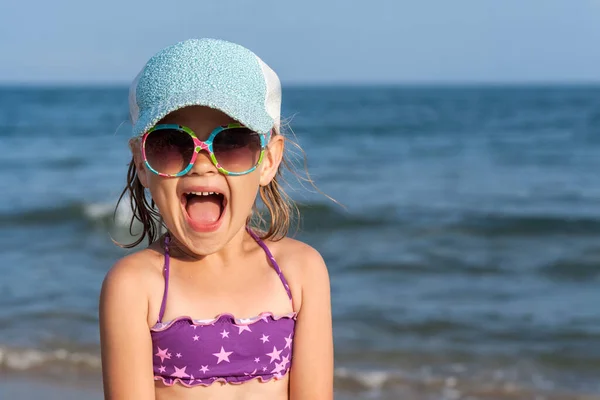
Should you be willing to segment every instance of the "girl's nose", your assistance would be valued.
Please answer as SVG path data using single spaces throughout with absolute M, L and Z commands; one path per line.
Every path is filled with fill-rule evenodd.
M 188 174 L 204 175 L 209 174 L 214 174 L 218 173 L 218 170 L 211 160 L 210 155 L 207 150 L 203 150 L 198 153 L 196 160 L 193 165 Z

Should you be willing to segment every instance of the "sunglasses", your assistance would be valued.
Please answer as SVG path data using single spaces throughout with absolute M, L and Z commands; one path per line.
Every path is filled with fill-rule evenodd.
M 153 173 L 165 177 L 176 177 L 185 175 L 190 171 L 198 155 L 202 150 L 207 151 L 212 162 L 221 173 L 228 175 L 242 175 L 247 174 L 255 170 L 262 160 L 268 140 L 267 134 L 257 133 L 238 123 L 223 126 L 220 126 L 213 130 L 206 141 L 201 141 L 190 128 L 181 125 L 171 124 L 161 124 L 155 126 L 142 136 L 142 152 L 145 164 Z

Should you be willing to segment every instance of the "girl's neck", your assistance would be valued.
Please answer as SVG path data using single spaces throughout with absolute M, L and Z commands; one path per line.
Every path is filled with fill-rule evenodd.
M 206 255 L 199 255 L 195 253 L 189 248 L 168 232 L 161 239 L 161 246 L 165 252 L 168 246 L 168 252 L 170 257 L 187 264 L 199 264 L 228 265 L 233 260 L 239 259 L 248 249 L 248 244 L 255 244 L 255 240 L 249 235 L 245 227 L 235 234 L 225 246 L 218 251 L 214 253 Z

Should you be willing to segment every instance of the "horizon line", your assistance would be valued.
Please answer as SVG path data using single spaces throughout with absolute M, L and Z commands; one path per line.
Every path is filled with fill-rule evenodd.
M 367 81 L 294 81 L 282 82 L 282 87 L 295 88 L 328 88 L 345 87 L 349 88 L 354 87 L 360 88 L 373 87 L 496 87 L 551 86 L 555 87 L 560 86 L 600 86 L 600 80 L 510 80 L 455 81 L 451 80 L 427 81 L 424 80 L 420 81 L 375 81 L 371 82 Z M 0 88 L 121 88 L 128 88 L 131 83 L 120 81 L 27 81 L 0 81 Z

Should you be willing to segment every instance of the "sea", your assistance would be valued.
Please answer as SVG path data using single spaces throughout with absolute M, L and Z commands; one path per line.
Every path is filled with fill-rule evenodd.
M 288 188 L 303 215 L 292 235 L 321 251 L 330 272 L 335 346 L 335 399 L 512 399 L 600 399 L 600 85 L 532 85 L 284 86 L 283 109 L 286 136 L 295 139 L 306 152 L 308 172 L 319 190 L 288 173 Z M 111 242 L 128 236 L 130 213 L 125 207 L 114 208 L 124 186 L 130 154 L 126 143 L 130 137 L 126 87 L 13 87 L 0 87 L 0 399 L 102 399 L 97 308 L 101 281 L 115 261 L 128 253 Z M 293 154 L 302 177 L 302 153 L 292 148 Z

